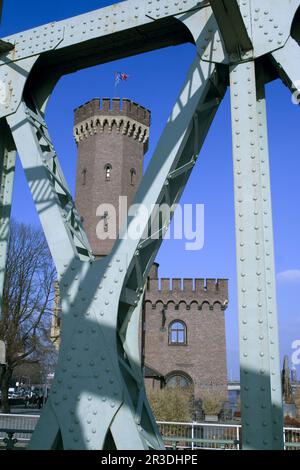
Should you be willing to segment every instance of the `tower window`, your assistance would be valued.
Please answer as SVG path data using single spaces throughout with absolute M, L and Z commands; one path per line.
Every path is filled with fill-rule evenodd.
M 105 210 L 103 218 L 104 220 L 104 232 L 108 232 L 108 212 L 106 211 Z
M 134 186 L 136 182 L 136 170 L 132 168 L 130 171 L 130 182 L 132 186 Z
M 172 345 L 183 345 L 187 344 L 187 334 L 186 327 L 185 323 L 177 320 L 173 322 L 172 322 L 169 327 L 169 344 Z
M 105 179 L 106 181 L 110 181 L 111 179 L 111 174 L 112 166 L 110 164 L 106 164 L 105 167 Z
M 85 185 L 86 183 L 86 178 L 87 170 L 85 167 L 82 172 L 82 184 Z

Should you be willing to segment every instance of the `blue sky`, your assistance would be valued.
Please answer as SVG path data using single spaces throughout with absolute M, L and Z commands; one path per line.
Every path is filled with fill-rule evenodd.
M 160 273 L 161 277 L 214 277 L 229 278 L 230 292 L 229 308 L 225 312 L 228 356 L 228 374 L 230 378 L 238 378 L 238 339 L 235 244 L 231 142 L 230 105 L 227 93 L 207 138 L 199 159 L 183 195 L 181 203 L 205 204 L 205 244 L 201 251 L 186 251 L 182 240 L 166 240 L 159 253 Z M 66 177 L 73 193 L 75 184 L 76 148 L 72 135 L 73 119 L 73 109 L 94 97 L 120 96 L 132 99 L 152 110 L 152 124 L 149 150 L 146 161 L 150 158 L 186 75 L 187 70 L 195 54 L 194 46 L 184 45 L 153 52 L 95 67 L 69 75 L 60 80 L 51 98 L 47 112 L 47 122 Z M 298 301 L 298 293 L 300 289 L 299 213 L 300 201 L 300 165 L 298 146 L 300 112 L 297 106 L 292 104 L 290 93 L 279 80 L 267 86 L 270 151 L 275 246 L 281 355 L 292 355 L 291 345 L 294 340 L 300 340 L 300 321 Z M 79 0 L 74 1 L 64 0 L 47 2 L 12 0 L 5 0 L 1 29 L 1 37 L 52 21 L 56 21 L 114 3 L 113 1 Z M 18 163 L 14 196 L 13 216 L 20 221 L 39 224 L 22 170 Z M 129 81 L 114 89 L 114 70 L 126 71 L 130 76 Z

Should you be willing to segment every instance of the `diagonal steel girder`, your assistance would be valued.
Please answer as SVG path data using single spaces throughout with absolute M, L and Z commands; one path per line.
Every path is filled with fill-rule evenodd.
M 10 130 L 6 123 L 3 120 L 0 124 L 0 133 L 1 137 L 0 146 L 0 220 L 0 251 L 1 255 L 0 260 L 0 305 L 2 305 L 2 298 L 5 276 L 6 261 L 8 249 L 9 237 L 9 227 L 13 190 L 13 186 L 15 170 L 16 153 L 14 143 L 11 137 Z
M 228 53 L 238 53 L 242 51 L 248 51 L 254 48 L 253 46 L 244 22 L 237 0 L 211 0 L 210 3 L 219 27 Z
M 262 0 L 242 1 L 237 7 L 236 2 L 222 2 L 226 12 L 226 24 L 233 24 L 234 37 L 228 37 L 228 26 L 224 28 L 215 2 L 186 0 L 153 2 L 129 0 L 97 11 L 4 38 L 14 49 L 0 57 L 0 78 L 6 99 L 0 100 L 0 117 L 5 118 L 10 126 L 2 127 L 9 143 L 12 133 L 58 273 L 62 303 L 62 339 L 59 359 L 51 394 L 32 440 L 30 448 L 99 448 L 138 449 L 159 448 L 163 445 L 145 395 L 138 348 L 138 327 L 139 313 L 146 278 L 170 221 L 164 218 L 159 230 L 159 237 L 152 240 L 149 221 L 130 214 L 123 235 L 105 260 L 94 260 L 61 169 L 44 117 L 47 102 L 57 81 L 62 75 L 81 68 L 153 49 L 190 41 L 195 44 L 197 55 L 134 201 L 147 207 L 149 216 L 157 215 L 152 205 L 166 203 L 173 207 L 179 199 L 225 91 L 228 73 L 231 85 L 234 153 L 235 161 L 235 191 L 255 175 L 254 189 L 244 191 L 246 200 L 243 213 L 238 211 L 240 194 L 236 191 L 236 210 L 242 394 L 243 444 L 245 448 L 282 448 L 282 435 L 278 437 L 282 424 L 282 418 L 274 272 L 272 227 L 266 121 L 263 88 L 266 77 L 256 83 L 257 59 L 268 56 L 275 62 L 277 75 L 291 76 L 291 60 L 284 59 L 284 52 L 291 54 L 289 47 L 290 27 L 300 2 L 292 0 L 284 8 L 279 0 Z M 2 175 L 8 164 L 13 169 L 14 148 L 1 153 L 11 159 L 2 159 Z M 127 236 L 138 219 L 143 229 L 138 241 Z M 252 190 L 255 201 L 255 227 L 250 224 L 253 216 L 249 198 Z M 249 150 L 254 146 L 255 166 L 250 167 Z M 7 232 L 1 250 L 4 267 Z M 253 292 L 252 280 L 258 276 L 257 293 Z M 238 45 L 238 54 L 234 55 L 229 41 Z M 5 178 L 5 185 L 12 191 L 12 178 Z M 241 155 L 238 149 L 241 132 L 244 136 Z M 248 117 L 248 108 L 254 109 L 253 120 Z M 243 228 L 240 224 L 240 213 L 247 222 Z M 261 263 L 261 274 L 257 275 L 257 262 Z M 260 235 L 257 240 L 253 235 L 253 228 Z M 244 295 L 249 296 L 249 302 L 244 302 Z M 11 195 L 7 192 L 8 207 Z M 252 240 L 260 253 L 254 250 Z

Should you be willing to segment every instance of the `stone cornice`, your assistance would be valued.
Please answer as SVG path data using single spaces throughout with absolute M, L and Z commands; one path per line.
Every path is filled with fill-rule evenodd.
M 104 132 L 112 132 L 113 128 L 116 128 L 117 132 L 123 135 L 132 136 L 136 140 L 145 144 L 149 141 L 149 127 L 131 118 L 125 116 L 95 115 L 75 125 L 73 129 L 74 138 L 77 144 L 81 141 L 95 134 Z

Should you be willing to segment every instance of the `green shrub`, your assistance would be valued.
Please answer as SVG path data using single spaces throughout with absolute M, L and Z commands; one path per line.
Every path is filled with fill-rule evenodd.
M 165 389 L 151 390 L 148 393 L 148 397 L 155 417 L 157 421 L 168 421 L 191 422 L 192 418 L 193 402 L 193 395 L 191 390 L 187 388 L 163 388 Z
M 208 387 L 210 388 L 201 390 L 202 409 L 205 415 L 219 415 L 222 410 L 224 403 L 226 399 L 224 391 L 219 388 L 215 387 Z

